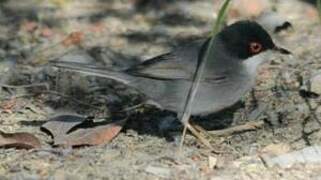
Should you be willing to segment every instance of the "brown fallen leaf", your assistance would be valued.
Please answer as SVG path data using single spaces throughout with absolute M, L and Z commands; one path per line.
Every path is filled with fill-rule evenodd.
M 23 132 L 19 133 L 5 133 L 1 131 L 0 132 L 0 147 L 7 148 L 27 149 L 37 148 L 41 147 L 41 144 L 38 138 L 37 138 L 33 135 L 32 134 Z
M 54 139 L 54 145 L 59 146 L 71 147 L 74 146 L 97 145 L 109 142 L 111 140 L 119 133 L 126 121 L 126 119 L 115 122 L 109 123 L 108 124 L 99 122 L 99 123 L 94 122 L 90 121 L 83 117 L 71 115 L 62 115 L 64 116 L 59 116 L 52 119 L 43 125 L 42 128 L 46 130 L 51 133 Z
M 55 141 L 60 141 L 61 138 L 62 140 L 67 133 L 74 127 L 86 121 L 86 118 L 84 117 L 73 115 L 60 115 L 62 116 L 57 116 L 52 118 L 47 122 L 41 126 L 42 130 L 45 130 L 49 132 L 53 137 Z
M 72 45 L 77 45 L 81 44 L 82 40 L 83 42 L 84 37 L 84 33 L 79 31 L 75 32 L 73 32 L 68 35 L 62 42 L 62 44 L 66 47 L 68 47 Z

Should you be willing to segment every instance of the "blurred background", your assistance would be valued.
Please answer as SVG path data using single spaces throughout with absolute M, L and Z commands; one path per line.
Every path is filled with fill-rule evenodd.
M 320 1 L 312 0 L 233 0 L 226 15 L 226 25 L 239 20 L 250 19 L 258 22 L 269 32 L 277 43 L 293 52 L 292 58 L 274 57 L 270 64 L 265 65 L 260 72 L 257 87 L 253 90 L 254 99 L 249 93 L 238 105 L 227 112 L 207 117 L 200 123 L 211 129 L 218 129 L 248 123 L 263 106 L 264 114 L 258 118 L 266 122 L 264 128 L 259 130 L 222 138 L 212 138 L 213 143 L 228 155 L 209 155 L 192 136 L 188 136 L 182 159 L 176 155 L 179 130 L 175 135 L 168 135 L 167 130 L 169 126 L 179 129 L 180 125 L 165 115 L 169 112 L 163 112 L 150 106 L 128 115 L 130 120 L 122 132 L 111 144 L 90 148 L 79 149 L 66 154 L 48 152 L 30 153 L 13 149 L 0 149 L 0 179 L 77 179 L 81 178 L 134 179 L 140 178 L 147 179 L 163 178 L 172 179 L 207 179 L 214 177 L 232 179 L 237 175 L 244 179 L 319 178 L 320 164 L 315 166 L 306 162 L 305 166 L 295 166 L 289 169 L 281 168 L 272 168 L 259 160 L 258 156 L 263 152 L 270 153 L 265 161 L 271 162 L 269 158 L 321 144 L 320 124 L 321 112 L 321 85 L 321 54 Z M 106 117 L 122 109 L 131 107 L 141 102 L 141 94 L 120 84 L 110 80 L 61 71 L 48 67 L 48 62 L 58 60 L 87 63 L 101 67 L 120 69 L 169 51 L 173 48 L 208 36 L 223 0 L 36 0 L 0 0 L 0 130 L 8 132 L 26 131 L 34 134 L 44 142 L 45 147 L 49 146 L 52 139 L 39 130 L 39 126 L 51 116 L 67 112 L 80 114 L 85 116 Z M 210 156 L 216 157 L 216 169 L 208 166 Z

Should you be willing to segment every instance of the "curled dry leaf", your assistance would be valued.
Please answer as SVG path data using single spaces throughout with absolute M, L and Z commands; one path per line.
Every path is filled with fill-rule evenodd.
M 79 31 L 77 32 L 73 32 L 68 35 L 63 41 L 62 44 L 67 47 L 68 47 L 72 45 L 78 45 L 83 41 L 84 37 L 84 33 Z
M 61 138 L 62 140 L 67 133 L 74 127 L 86 121 L 86 118 L 80 116 L 72 115 L 60 115 L 62 116 L 57 116 L 49 120 L 49 121 L 42 125 L 43 130 L 45 130 L 49 132 L 53 137 L 55 141 L 60 141 Z
M 119 133 L 126 121 L 127 120 L 123 120 L 106 124 L 98 123 L 93 122 L 83 117 L 71 115 L 62 115 L 64 116 L 59 116 L 52 119 L 43 125 L 42 128 L 46 130 L 51 133 L 54 139 L 54 145 L 59 146 L 64 146 L 68 147 L 72 146 L 95 145 L 97 145 L 109 142 L 111 140 Z
M 8 148 L 27 149 L 37 148 L 41 147 L 41 144 L 38 138 L 37 138 L 33 135 L 32 134 L 23 132 L 19 133 L 5 133 L 1 131 L 0 132 L 0 147 Z

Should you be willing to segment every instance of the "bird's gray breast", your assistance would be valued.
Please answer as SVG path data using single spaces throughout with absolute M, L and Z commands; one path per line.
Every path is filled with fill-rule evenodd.
M 244 72 L 245 73 L 234 74 L 233 76 L 229 76 L 212 80 L 204 80 L 199 84 L 192 107 L 192 115 L 203 115 L 213 113 L 223 109 L 232 105 L 238 101 L 246 92 L 252 88 L 254 80 L 248 74 Z M 183 111 L 187 96 L 192 82 L 184 80 L 170 80 L 168 81 L 151 79 L 147 78 L 141 78 L 136 80 L 136 87 L 139 89 L 148 97 L 159 104 L 162 108 L 179 113 Z
M 254 80 L 251 76 L 246 73 L 228 77 L 220 82 L 213 83 L 209 82 L 201 83 L 200 87 L 197 92 L 195 100 L 193 104 L 192 114 L 197 115 L 204 115 L 216 112 L 231 106 L 237 102 L 243 95 L 253 87 Z

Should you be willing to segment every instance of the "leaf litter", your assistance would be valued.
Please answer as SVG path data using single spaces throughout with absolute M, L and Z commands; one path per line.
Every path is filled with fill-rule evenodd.
M 38 138 L 33 135 L 29 133 L 24 132 L 16 133 L 7 133 L 0 131 L 0 148 L 10 148 L 25 149 L 40 148 L 41 146 L 41 144 Z
M 164 161 L 160 161 L 157 157 L 170 157 L 177 161 L 175 156 L 172 156 L 174 150 L 171 149 L 173 145 L 164 141 L 157 137 L 139 135 L 135 136 L 127 136 L 123 132 L 117 141 L 111 142 L 118 146 L 103 147 L 87 148 L 72 152 L 79 155 L 77 159 L 73 158 L 66 158 L 64 161 L 64 166 L 61 166 L 61 157 L 56 157 L 47 159 L 35 154 L 18 159 L 16 167 L 12 165 L 12 161 L 7 162 L 8 158 L 16 157 L 20 157 L 23 152 L 11 151 L 4 151 L 8 153 L 1 158 L 2 167 L 12 166 L 5 175 L 11 178 L 28 178 L 30 174 L 37 174 L 45 171 L 49 172 L 64 173 L 73 178 L 82 177 L 118 179 L 126 177 L 141 178 L 152 177 L 143 171 L 147 165 L 153 162 L 155 167 L 163 167 Z M 248 150 L 262 147 L 273 142 L 293 142 L 294 149 L 300 149 L 306 146 L 304 140 L 301 139 L 301 122 L 304 114 L 301 112 L 309 112 L 298 98 L 294 91 L 287 92 L 290 96 L 285 97 L 286 99 L 295 100 L 294 107 L 298 107 L 299 111 L 291 111 L 292 103 L 287 101 L 281 104 L 280 101 L 284 102 L 283 94 L 276 96 L 270 96 L 270 90 L 265 92 L 258 91 L 256 96 L 265 97 L 258 100 L 268 102 L 268 123 L 279 116 L 274 117 L 274 111 L 280 112 L 282 121 L 288 121 L 290 125 L 285 125 L 274 129 L 266 128 L 257 132 L 250 132 L 240 136 L 233 136 L 221 145 L 226 146 L 232 150 L 227 150 L 229 156 L 235 155 L 242 156 L 254 151 L 248 151 Z M 285 41 L 296 53 L 300 55 L 300 61 L 292 61 L 291 67 L 293 66 L 304 75 L 308 71 L 314 71 L 320 56 L 316 50 L 319 43 L 317 33 L 315 26 L 306 26 L 297 20 L 298 9 L 303 8 L 299 4 L 293 5 L 296 1 L 286 2 L 281 1 L 281 5 L 286 3 L 291 5 L 281 6 L 278 12 L 289 14 L 296 23 L 297 29 L 294 36 L 283 36 Z M 293 178 L 298 175 L 305 175 L 303 177 L 313 177 L 309 169 L 290 169 L 274 171 L 273 169 L 258 169 L 259 173 L 254 175 L 252 162 L 247 170 L 242 167 L 236 170 L 237 174 L 233 174 L 234 170 L 224 165 L 221 170 L 215 169 L 214 174 L 226 179 L 237 177 L 264 179 L 274 179 L 278 177 L 288 179 Z M 121 28 L 134 27 L 138 30 L 146 27 L 146 23 L 143 18 L 128 19 L 125 15 L 126 18 L 110 18 L 108 17 L 103 19 L 106 24 L 115 24 L 120 26 L 107 29 L 104 35 L 91 41 L 99 45 L 102 41 L 105 46 L 118 47 L 114 50 L 123 50 L 124 46 L 118 42 L 123 42 L 118 36 L 116 40 L 114 33 L 122 32 Z M 59 45 L 55 46 L 49 48 L 47 53 L 38 53 L 30 58 L 36 60 L 41 59 L 46 60 L 46 57 L 57 57 L 73 48 L 73 43 L 65 48 L 60 38 Z M 197 177 L 197 179 L 202 179 L 198 166 L 192 165 L 197 170 L 182 168 L 186 174 L 183 175 L 171 166 L 174 177 L 187 178 Z M 199 4 L 203 5 L 206 1 L 194 1 L 189 5 L 182 4 L 199 14 L 204 14 L 204 5 L 199 11 L 195 5 Z M 7 121 L 14 124 L 19 119 L 10 117 L 9 114 L 4 112 L 0 118 L 3 123 Z M 139 47 L 146 48 L 140 44 L 131 44 L 129 47 L 125 44 L 129 54 L 135 54 Z M 48 162 L 48 167 L 33 167 L 35 157 Z M 309 135 L 307 140 L 311 141 L 311 144 L 319 144 L 319 133 L 314 133 Z M 184 152 L 199 152 L 195 145 L 190 143 Z M 88 155 L 92 161 L 102 163 L 92 168 L 88 168 L 89 160 Z M 152 45 L 146 43 L 149 49 L 163 50 L 152 41 Z M 261 83 L 259 89 L 264 85 L 274 85 L 274 81 L 269 81 Z M 144 51 L 144 56 L 154 54 L 154 51 Z M 68 132 L 70 133 L 81 128 L 77 125 Z M 305 66 L 308 70 L 303 69 L 302 61 L 310 66 Z M 49 173 L 48 175 L 38 177 L 45 178 L 49 178 L 53 175 Z M 79 26 L 74 26 L 73 32 L 79 31 Z M 128 147 L 127 142 L 137 150 L 134 151 Z M 305 22 L 311 21 L 307 16 L 303 16 Z M 307 46 L 299 46 L 304 39 Z M 112 155 L 116 152 L 122 153 L 122 156 L 118 156 Z M 309 127 L 313 125 L 313 121 L 309 121 L 307 125 Z M 186 162 L 190 165 L 189 157 L 186 155 Z M 108 43 L 104 41 L 103 37 L 108 37 Z M 169 35 L 173 35 L 175 31 L 170 31 Z M 288 65 L 282 70 L 287 71 Z M 23 114 L 27 119 L 29 114 Z M 243 125 L 242 118 L 234 118 L 239 119 Z M 29 128 L 25 126 L 19 127 L 17 128 Z M 283 113 L 288 107 L 290 110 Z M 125 154 L 129 158 L 123 158 Z M 319 170 L 315 175 L 319 176 Z M 122 13 L 127 10 L 121 9 Z M 226 169 L 227 173 L 221 172 Z M 113 157 L 106 160 L 106 157 Z M 189 30 L 184 28 L 184 32 Z M 13 130 L 17 130 L 16 125 Z M 134 163 L 136 168 L 132 168 Z M 153 172 L 157 172 L 154 167 Z M 277 105 L 270 106 L 272 103 Z M 270 77 L 260 79 L 268 79 Z M 7 129 L 6 125 L 3 129 Z M 278 93 L 279 88 L 276 89 Z
M 128 119 L 124 119 L 120 120 L 111 122 L 94 122 L 93 119 L 88 118 L 80 116 L 72 115 L 61 115 L 51 119 L 41 127 L 45 132 L 50 133 L 53 137 L 54 141 L 53 146 L 73 147 L 91 145 L 98 145 L 106 143 L 110 141 L 117 136 L 123 127 L 127 120 Z

